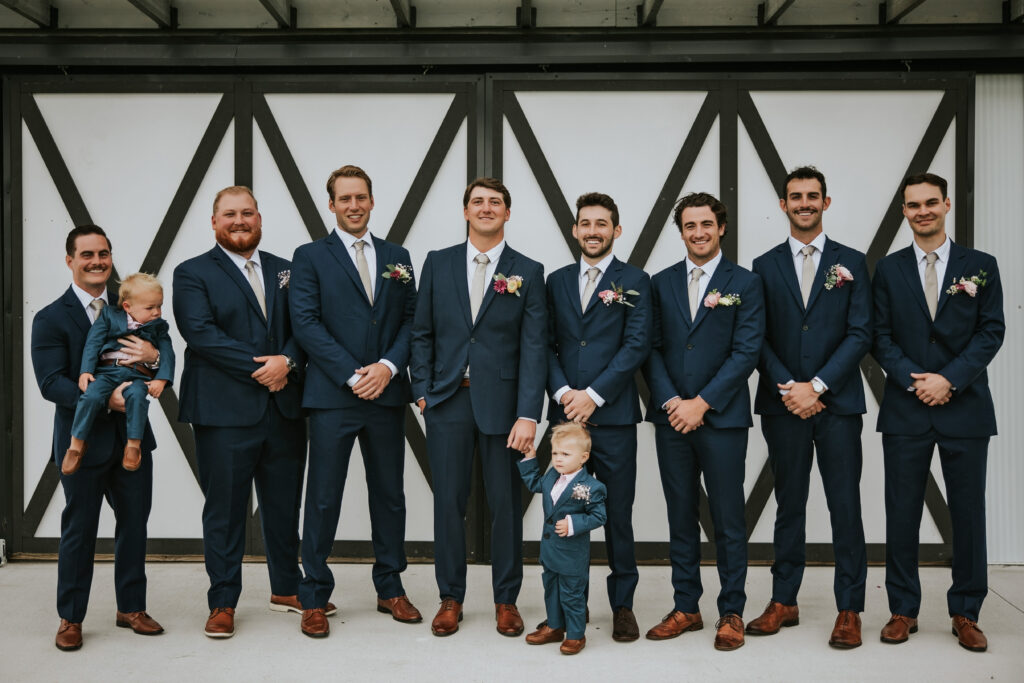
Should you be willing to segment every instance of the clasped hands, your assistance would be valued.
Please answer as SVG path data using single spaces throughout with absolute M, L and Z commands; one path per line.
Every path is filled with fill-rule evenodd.
M 272 392 L 281 391 L 287 384 L 287 376 L 290 370 L 288 366 L 287 357 L 283 355 L 275 355 L 271 356 L 260 356 L 252 358 L 256 362 L 264 365 L 251 374 L 252 378 Z
M 821 401 L 819 395 L 813 388 L 810 382 L 792 382 L 785 384 L 777 384 L 778 389 L 789 392 L 780 397 L 788 411 L 805 420 L 817 414 L 826 408 Z
M 596 409 L 596 404 L 589 394 L 584 390 L 580 390 L 568 389 L 561 397 L 560 402 L 563 407 L 566 417 L 571 421 L 585 425 L 593 413 Z
M 366 400 L 374 400 L 381 395 L 392 379 L 392 372 L 386 365 L 378 362 L 356 369 L 355 373 L 361 377 L 352 388 L 353 393 L 359 398 Z
M 704 424 L 704 416 L 711 406 L 699 395 L 692 399 L 683 399 L 677 396 L 669 400 L 665 406 L 670 425 L 677 431 L 685 434 L 695 430 Z
M 925 373 L 911 373 L 911 377 L 914 381 L 912 386 L 918 399 L 929 406 L 945 405 L 952 399 L 952 384 L 939 373 Z

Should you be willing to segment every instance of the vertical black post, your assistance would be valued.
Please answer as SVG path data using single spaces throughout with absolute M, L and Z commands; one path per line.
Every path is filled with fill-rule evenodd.
M 722 242 L 722 249 L 726 258 L 734 262 L 738 261 L 738 242 L 739 238 L 738 223 L 738 128 L 737 93 L 735 84 L 728 82 L 723 85 L 720 98 L 719 131 L 719 163 L 720 167 L 719 190 L 719 198 L 726 205 L 728 212 L 727 238 Z

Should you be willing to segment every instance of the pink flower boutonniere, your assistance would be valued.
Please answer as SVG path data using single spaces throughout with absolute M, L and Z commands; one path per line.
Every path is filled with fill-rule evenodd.
M 831 290 L 834 288 L 841 288 L 844 283 L 855 280 L 852 274 L 846 267 L 839 264 L 834 264 L 828 271 L 824 284 L 825 290 Z
M 403 284 L 409 283 L 412 279 L 412 270 L 411 266 L 402 264 L 386 264 L 386 270 L 381 276 L 386 279 L 396 280 Z
M 572 499 L 579 500 L 586 502 L 590 502 L 590 487 L 581 483 L 576 483 L 573 487 L 571 497 Z
M 988 274 L 984 271 L 980 271 L 977 275 L 966 278 L 962 277 L 958 280 L 954 277 L 952 286 L 945 291 L 952 296 L 957 294 L 962 291 L 972 298 L 975 297 L 979 289 L 987 284 L 986 275 Z
M 523 278 L 518 275 L 512 275 L 506 276 L 501 273 L 496 273 L 493 278 L 493 290 L 499 294 L 513 294 L 518 297 L 520 296 L 519 291 L 523 283 Z
M 720 293 L 717 289 L 713 289 L 707 295 L 704 300 L 704 306 L 713 309 L 720 305 L 723 306 L 737 306 L 741 305 L 741 300 L 738 293 L 726 294 Z
M 617 286 L 612 281 L 610 289 L 604 290 L 598 293 L 599 299 L 607 306 L 616 303 L 632 307 L 636 306 L 625 299 L 628 296 L 639 296 L 639 292 L 635 290 L 626 290 L 625 292 L 621 286 Z
M 279 285 L 279 289 L 285 288 L 289 286 L 290 280 L 290 269 L 288 270 L 281 271 L 277 274 Z

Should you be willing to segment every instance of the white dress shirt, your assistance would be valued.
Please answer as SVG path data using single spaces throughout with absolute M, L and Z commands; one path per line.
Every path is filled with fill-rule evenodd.
M 467 240 L 467 291 L 471 291 L 476 270 L 477 265 L 475 259 L 479 254 L 485 253 L 489 260 L 485 270 L 485 295 L 488 287 L 493 286 L 492 280 L 497 268 L 498 261 L 506 243 L 504 240 L 494 247 L 486 252 L 481 252 L 474 247 L 472 243 Z M 507 276 L 516 273 L 503 273 Z
M 811 257 L 813 261 L 815 274 L 819 267 L 826 238 L 824 232 L 820 232 L 812 241 L 806 245 L 790 235 L 788 242 L 793 255 L 793 259 L 799 290 L 802 285 L 803 263 L 804 257 L 801 251 L 805 246 L 812 246 L 816 248 Z
M 219 247 L 239 269 L 242 274 L 245 278 L 247 283 L 249 282 L 248 275 L 246 268 L 246 262 L 250 260 L 254 262 L 256 275 L 261 283 L 265 281 L 263 277 L 261 261 L 258 250 L 254 250 L 252 254 L 248 259 L 240 254 L 225 249 L 222 245 L 218 244 Z
M 938 290 L 936 293 L 937 299 L 941 298 L 941 294 L 944 288 L 945 275 L 949 260 L 949 256 L 951 249 L 951 240 L 947 237 L 942 244 L 933 252 L 937 254 L 937 259 L 934 265 Z M 927 265 L 926 257 L 927 253 L 922 250 L 915 240 L 912 244 L 918 268 L 919 275 L 923 291 L 925 286 L 925 273 Z
M 72 289 L 84 308 L 85 312 L 91 323 L 94 323 L 98 314 L 92 309 L 90 305 L 92 301 L 98 298 L 103 300 L 109 306 L 108 293 L 106 287 L 99 296 L 95 296 L 81 288 L 76 283 L 72 282 Z
M 557 503 L 562 494 L 566 489 L 582 470 L 582 468 L 571 473 L 565 474 L 561 474 L 552 486 L 551 495 L 551 499 L 553 504 Z M 567 520 L 568 530 L 567 536 L 572 536 L 574 532 L 573 527 L 572 519 L 570 515 L 566 515 L 565 519 Z

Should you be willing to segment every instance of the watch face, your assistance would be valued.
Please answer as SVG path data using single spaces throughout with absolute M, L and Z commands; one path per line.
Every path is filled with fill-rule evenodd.
M 822 393 L 824 390 L 824 386 L 821 382 L 817 380 L 812 380 L 812 386 L 813 390 L 818 393 Z

